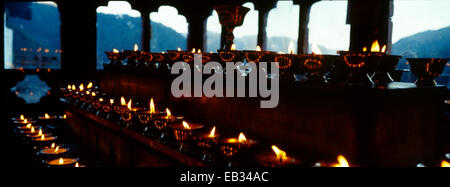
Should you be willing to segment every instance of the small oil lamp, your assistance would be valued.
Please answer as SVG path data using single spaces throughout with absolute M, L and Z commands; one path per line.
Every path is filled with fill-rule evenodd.
M 126 127 L 130 128 L 134 128 L 133 124 L 133 119 L 137 119 L 138 117 L 136 116 L 137 111 L 139 111 L 143 109 L 144 108 L 138 107 L 133 107 L 132 104 L 132 100 L 131 98 L 127 104 L 126 103 L 126 108 L 124 107 L 122 108 L 121 113 L 121 118 L 125 123 Z
M 53 142 L 51 147 L 46 147 L 37 152 L 37 155 L 39 159 L 44 161 L 52 160 L 58 157 L 64 157 L 69 151 L 69 149 L 64 147 L 56 146 L 55 145 Z
M 108 102 L 106 102 L 102 103 L 102 109 L 105 114 L 105 118 L 109 120 L 112 118 L 113 113 L 112 113 L 114 110 L 114 99 L 112 98 L 108 100 L 110 101 Z
M 443 58 L 407 58 L 408 61 L 411 69 L 411 72 L 419 78 L 415 81 L 416 85 L 420 87 L 428 86 L 432 87 L 437 85 L 436 81 L 433 79 L 440 76 L 444 69 L 446 64 L 449 59 Z
M 185 152 L 189 150 L 189 147 L 192 140 L 192 131 L 195 131 L 204 127 L 204 125 L 196 123 L 191 123 L 189 124 L 185 121 L 180 122 L 182 123 L 174 123 L 170 124 L 170 126 L 173 130 L 174 136 L 176 140 L 180 143 L 179 150 L 181 151 L 185 151 Z
M 336 64 L 340 60 L 340 56 L 336 55 L 323 55 L 317 45 L 313 45 L 312 54 L 303 54 L 298 56 L 298 62 L 299 63 L 295 64 L 294 71 L 301 71 L 305 72 L 306 82 L 317 83 L 328 83 L 328 82 L 325 76 L 325 73 L 329 72 L 332 66 Z
M 51 145 L 51 143 L 52 143 L 58 138 L 55 136 L 45 136 L 45 134 L 43 134 L 39 137 L 33 138 L 33 143 L 34 145 L 38 150 L 47 146 Z
M 339 162 L 331 165 L 333 167 L 350 167 L 350 166 L 346 158 L 342 155 L 338 155 L 337 159 L 338 161 Z
M 78 159 L 76 158 L 66 158 L 60 157 L 60 158 L 48 161 L 47 163 L 49 167 L 71 167 L 75 166 L 75 165 L 78 161 Z
M 212 163 L 214 159 L 212 154 L 218 150 L 218 144 L 219 136 L 216 132 L 216 128 L 215 126 L 207 133 L 194 135 L 194 139 L 196 140 L 198 146 L 201 148 L 202 152 L 202 160 L 208 162 Z
M 182 51 L 181 48 L 176 49 L 178 50 L 167 50 L 167 57 L 170 61 L 175 62 L 184 60 L 182 58 L 185 53 L 189 53 L 186 51 Z
M 104 67 L 107 69 L 111 67 L 120 66 L 122 65 L 123 61 L 126 57 L 124 53 L 119 52 L 119 50 L 115 49 L 112 50 L 114 51 L 105 52 L 107 56 L 107 57 L 110 61 L 109 64 L 104 63 Z
M 42 129 L 39 129 L 38 133 L 36 134 L 37 133 L 32 133 L 26 134 L 27 137 L 32 138 L 32 139 L 41 137 L 42 135 L 47 136 L 51 136 L 51 134 L 49 133 L 43 133 Z
M 159 136 L 158 141 L 161 143 L 167 143 L 169 134 L 168 132 L 168 128 L 167 128 L 169 124 L 180 122 L 183 118 L 182 116 L 173 116 L 168 108 L 166 108 L 166 112 L 153 115 L 152 117 L 154 124 L 160 135 Z
M 37 117 L 41 120 L 47 120 L 58 119 L 58 116 L 54 115 L 51 115 L 51 116 L 47 113 L 45 113 L 44 116 L 39 116 Z
M 14 120 L 13 123 L 19 125 L 26 125 L 34 123 L 36 123 L 36 121 L 35 121 L 30 118 L 25 118 L 22 120 Z
M 298 165 L 300 162 L 294 158 L 289 156 L 287 156 L 286 152 L 280 149 L 275 145 L 270 146 L 275 154 L 267 155 L 269 154 L 260 154 L 259 158 L 258 159 L 260 164 L 261 164 L 266 167 L 288 167 Z
M 150 122 L 152 122 L 152 117 L 157 114 L 160 114 L 161 112 L 156 110 L 155 104 L 153 98 L 151 98 L 150 101 L 148 110 L 141 110 L 137 112 L 137 115 L 140 122 L 144 127 L 143 131 L 144 135 L 153 136 L 152 131 L 154 130 L 155 130 L 153 125 L 150 125 Z M 152 129 L 153 127 L 153 130 Z
M 252 147 L 252 146 L 256 144 L 256 140 L 247 139 L 243 133 L 241 131 L 238 138 L 228 138 L 221 140 L 221 144 L 220 149 L 227 159 L 227 166 L 230 167 L 232 166 L 232 161 L 236 156 L 236 155 L 240 154 L 245 151 Z
M 231 46 L 230 50 L 217 50 L 219 53 L 219 57 L 222 63 L 231 62 L 241 62 L 244 60 L 244 56 L 242 52 L 243 51 L 237 51 L 236 49 L 236 45 L 233 43 Z

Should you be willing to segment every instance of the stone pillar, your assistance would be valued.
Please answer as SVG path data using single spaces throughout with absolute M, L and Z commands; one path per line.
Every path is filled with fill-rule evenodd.
M 298 42 L 297 50 L 297 54 L 304 54 L 308 53 L 309 43 L 309 30 L 308 26 L 311 7 L 313 3 L 317 2 L 317 0 L 306 0 L 302 1 L 298 0 L 294 0 L 294 4 L 298 4 L 300 6 L 299 27 L 298 37 L 297 44 Z
M 271 9 L 273 9 L 276 5 L 277 1 L 255 1 L 254 4 L 255 8 L 258 12 L 258 26 L 257 45 L 259 45 L 260 46 L 262 50 L 267 50 L 267 34 L 266 30 L 268 15 Z
M 205 8 L 207 7 L 200 9 L 192 9 L 184 11 L 183 12 L 187 20 L 188 24 L 187 45 L 187 50 L 189 51 L 195 48 L 196 50 L 201 49 L 203 52 L 206 48 L 206 36 L 207 28 L 206 30 L 207 22 L 207 18 L 211 15 L 212 11 L 212 8 Z
M 151 11 L 149 10 L 145 10 L 143 11 L 139 11 L 141 12 L 142 24 L 142 33 L 141 38 L 142 50 L 148 52 L 150 52 L 151 46 L 150 42 L 151 38 L 151 24 L 150 15 Z

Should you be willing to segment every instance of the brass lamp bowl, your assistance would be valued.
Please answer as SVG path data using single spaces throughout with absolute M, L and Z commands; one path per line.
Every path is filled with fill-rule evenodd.
M 298 63 L 294 64 L 298 67 L 294 67 L 300 71 L 304 71 L 307 79 L 306 81 L 309 82 L 327 83 L 327 79 L 323 76 L 329 71 L 330 71 L 331 67 L 335 64 L 340 60 L 340 56 L 334 55 L 323 55 L 309 54 L 305 54 L 303 55 L 299 55 L 298 58 Z
M 340 52 L 341 58 L 344 65 L 348 70 L 350 72 L 346 81 L 345 80 L 345 85 L 352 86 L 373 87 L 375 84 L 371 78 L 369 74 L 375 72 L 377 65 L 376 61 L 372 60 L 368 60 L 366 57 L 368 56 L 369 52 Z
M 188 151 L 190 146 L 193 139 L 192 134 L 192 132 L 200 129 L 204 127 L 204 125 L 196 123 L 189 123 L 190 128 L 188 129 L 184 128 L 182 125 L 182 123 L 172 123 L 170 126 L 170 128 L 172 128 L 174 134 L 175 140 L 176 140 L 180 143 L 179 150 L 182 151 Z
M 447 62 L 450 59 L 444 58 L 407 58 L 408 61 L 411 69 L 412 73 L 418 77 L 418 78 L 415 83 L 418 86 L 436 86 L 437 84 L 434 78 L 439 77 L 440 75 L 443 71 Z
M 241 51 L 231 50 L 217 50 L 219 54 L 219 57 L 220 61 L 225 63 L 228 62 L 242 62 L 244 60 L 243 55 Z
M 227 32 L 226 35 L 226 41 L 224 46 L 221 46 L 221 49 L 227 50 L 231 50 L 234 38 L 233 31 L 235 27 L 240 26 L 243 24 L 244 18 L 246 14 L 250 11 L 250 9 L 241 5 L 235 4 L 228 4 L 224 5 L 218 5 L 214 6 L 214 8 L 218 15 L 220 24 L 225 27 Z
M 167 143 L 169 134 L 168 129 L 168 125 L 174 123 L 178 122 L 184 118 L 182 117 L 172 116 L 169 118 L 167 118 L 166 113 L 160 113 L 152 116 L 152 119 L 157 132 L 159 137 L 158 138 L 158 142 L 163 143 Z
M 366 58 L 369 64 L 376 64 L 376 67 L 375 72 L 371 78 L 377 88 L 386 88 L 388 83 L 392 82 L 394 81 L 389 73 L 394 71 L 399 60 L 400 60 L 401 56 L 389 55 L 382 53 L 381 53 L 372 52 L 367 54 Z
M 168 59 L 174 62 L 177 62 L 182 60 L 182 57 L 183 55 L 186 51 L 171 50 L 167 50 L 167 55 L 166 55 Z

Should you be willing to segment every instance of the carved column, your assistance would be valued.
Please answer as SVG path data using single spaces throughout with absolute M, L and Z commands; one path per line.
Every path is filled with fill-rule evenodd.
M 257 45 L 259 45 L 263 51 L 267 49 L 267 34 L 266 30 L 267 24 L 268 15 L 271 9 L 273 9 L 276 5 L 277 1 L 255 1 L 254 4 L 255 8 L 258 12 L 258 28 Z
M 313 3 L 317 2 L 317 0 L 304 0 L 302 1 L 298 0 L 294 0 L 294 4 L 298 4 L 300 7 L 299 26 L 298 39 L 297 54 L 304 54 L 308 53 L 309 43 L 309 30 L 308 26 L 311 7 Z

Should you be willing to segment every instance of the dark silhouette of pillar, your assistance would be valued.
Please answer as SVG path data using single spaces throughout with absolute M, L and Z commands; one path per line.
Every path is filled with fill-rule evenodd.
M 200 9 L 190 9 L 189 11 L 185 11 L 184 14 L 187 20 L 188 24 L 187 45 L 187 50 L 191 51 L 194 47 L 197 51 L 198 49 L 205 50 L 206 48 L 206 34 L 207 18 L 211 15 L 212 11 L 212 8 L 204 8 Z
M 300 7 L 299 24 L 298 41 L 297 39 L 298 44 L 297 49 L 297 54 L 304 54 L 308 53 L 309 43 L 309 30 L 308 26 L 311 7 L 313 3 L 317 2 L 317 0 L 304 0 L 302 1 L 298 0 L 294 0 L 294 4 L 298 4 Z
M 254 4 L 255 8 L 258 12 L 258 26 L 257 45 L 259 45 L 263 51 L 267 49 L 267 34 L 266 30 L 267 24 L 268 15 L 271 9 L 275 7 L 277 1 L 270 1 L 266 0 L 268 1 L 255 1 Z

